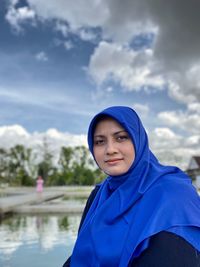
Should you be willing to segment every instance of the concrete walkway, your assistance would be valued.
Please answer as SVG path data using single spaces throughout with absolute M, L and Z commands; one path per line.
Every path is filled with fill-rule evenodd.
M 45 201 L 46 201 L 60 197 L 61 197 L 65 194 L 61 193 L 55 193 L 49 192 L 45 192 L 41 194 L 37 193 L 33 193 L 22 195 L 12 196 L 0 198 L 0 214 L 2 214 L 10 212 L 15 212 L 15 210 L 19 209 L 21 205 L 26 204 L 39 204 Z M 31 206 L 29 206 L 29 209 L 31 209 Z
M 42 204 L 40 205 L 23 205 L 20 207 L 16 207 L 14 210 L 14 212 L 18 213 L 27 214 L 65 214 L 78 214 L 82 213 L 85 206 L 84 203 L 82 206 L 81 204 L 77 205 L 71 205 L 61 204 L 55 205 L 51 204 L 47 205 L 48 204 L 42 205 Z
M 85 187 L 70 186 L 66 187 L 46 187 L 43 193 L 36 193 L 34 188 L 24 187 L 19 188 L 15 188 L 7 187 L 9 188 L 0 189 L 0 194 L 5 197 L 0 197 L 0 217 L 7 213 L 11 212 L 16 213 L 63 213 L 67 214 L 68 213 L 81 213 L 83 210 L 85 205 L 83 204 L 69 203 L 71 204 L 63 204 L 62 202 L 58 203 L 48 203 L 48 201 L 65 196 L 71 198 L 83 198 L 87 199 L 93 187 Z

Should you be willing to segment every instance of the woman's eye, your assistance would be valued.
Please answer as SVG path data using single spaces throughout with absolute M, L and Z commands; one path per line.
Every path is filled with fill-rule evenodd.
M 94 145 L 103 145 L 104 144 L 104 140 L 96 140 L 95 142 L 94 140 Z
M 118 136 L 117 139 L 120 143 L 121 142 L 127 140 L 129 137 L 126 135 L 122 135 L 124 136 Z

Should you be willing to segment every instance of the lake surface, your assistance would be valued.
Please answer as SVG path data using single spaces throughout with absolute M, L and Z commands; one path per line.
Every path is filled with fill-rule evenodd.
M 17 215 L 4 219 L 0 224 L 0 267 L 7 267 L 62 267 L 65 260 L 71 253 L 75 241 L 80 220 L 80 215 L 67 216 L 61 215 L 53 215 L 49 216 L 43 215 Z

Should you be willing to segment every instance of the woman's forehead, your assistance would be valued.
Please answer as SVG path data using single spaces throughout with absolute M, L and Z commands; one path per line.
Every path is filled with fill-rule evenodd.
M 125 130 L 121 124 L 116 120 L 110 117 L 105 117 L 103 118 L 96 123 L 94 130 L 94 135 L 98 132 L 105 132 L 110 130 L 115 131 L 125 131 Z

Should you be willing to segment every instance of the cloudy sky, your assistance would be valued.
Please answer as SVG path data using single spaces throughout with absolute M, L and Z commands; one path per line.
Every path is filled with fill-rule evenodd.
M 32 142 L 45 134 L 54 139 L 69 143 L 83 143 L 88 124 L 94 114 L 108 106 L 117 105 L 126 105 L 134 108 L 139 114 L 149 134 L 151 147 L 160 158 L 170 162 L 176 158 L 185 162 L 191 155 L 200 154 L 200 18 L 199 14 L 200 2 L 195 0 L 159 0 L 126 0 L 122 1 L 110 0 L 79 0 L 75 1 L 67 0 L 0 0 L 0 103 L 1 107 L 0 118 L 0 140 L 2 145 L 6 143 L 12 144 L 17 140 L 25 143 Z

